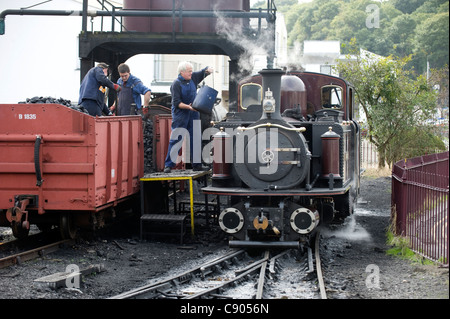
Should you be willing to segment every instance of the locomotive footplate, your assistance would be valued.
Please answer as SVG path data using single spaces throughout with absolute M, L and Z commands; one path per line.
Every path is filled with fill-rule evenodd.
M 248 241 L 234 240 L 230 240 L 229 243 L 229 247 L 232 248 L 255 248 L 276 249 L 298 249 L 302 246 L 301 245 L 299 241 Z
M 183 181 L 183 180 L 188 181 L 189 187 L 190 201 L 189 199 L 190 207 L 191 233 L 194 236 L 194 210 L 193 181 L 200 178 L 205 178 L 205 184 L 206 186 L 207 176 L 212 172 L 210 171 L 179 170 L 172 170 L 172 172 L 170 173 L 157 172 L 149 174 L 144 175 L 140 180 L 141 184 L 141 190 L 144 190 L 145 183 L 150 182 L 156 182 Z M 146 212 L 145 203 L 145 198 L 144 191 L 141 191 L 141 208 L 142 212 Z M 174 188 L 174 207 L 176 210 L 176 191 Z M 205 205 L 206 211 L 208 206 L 208 199 L 205 193 Z M 175 214 L 177 213 L 175 210 Z M 174 186 L 175 189 L 175 183 Z
M 350 188 L 350 185 L 342 188 L 335 188 L 332 190 L 324 188 L 311 190 L 301 189 L 280 190 L 268 189 L 259 189 L 237 188 L 226 188 L 214 187 L 210 186 L 202 188 L 202 192 L 206 194 L 211 194 L 225 196 L 321 196 L 325 195 L 329 196 L 336 195 L 342 195 L 348 192 Z

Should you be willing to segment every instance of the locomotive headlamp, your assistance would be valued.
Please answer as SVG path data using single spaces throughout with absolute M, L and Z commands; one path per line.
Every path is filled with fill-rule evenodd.
M 290 225 L 294 231 L 300 234 L 308 234 L 318 225 L 319 221 L 319 215 L 317 211 L 312 211 L 306 208 L 299 208 L 292 213 L 290 217 Z
M 268 90 L 265 92 L 265 96 L 263 102 L 263 109 L 265 113 L 273 113 L 275 112 L 276 102 L 274 98 L 273 99 L 273 94 L 269 87 Z
M 223 210 L 219 216 L 219 225 L 223 231 L 232 234 L 236 233 L 240 231 L 244 225 L 244 217 L 243 215 L 238 209 L 234 208 L 225 208 L 227 209 Z

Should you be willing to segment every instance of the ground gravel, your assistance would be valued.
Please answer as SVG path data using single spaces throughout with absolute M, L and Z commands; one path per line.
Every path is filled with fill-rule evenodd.
M 139 224 L 135 219 L 112 227 L 107 230 L 86 236 L 70 246 L 39 258 L 6 268 L 0 270 L 0 298 L 7 299 L 102 299 L 111 297 L 125 291 L 142 285 L 153 278 L 178 272 L 182 268 L 224 252 L 228 249 L 225 241 L 216 228 L 198 228 L 198 237 L 181 245 L 177 242 L 167 242 L 152 240 L 139 240 Z M 373 177 L 363 176 L 361 186 L 361 194 L 355 215 L 343 225 L 335 226 L 322 230 L 323 244 L 321 251 L 323 258 L 324 272 L 329 298 L 336 299 L 449 299 L 449 281 L 448 270 L 434 266 L 426 266 L 385 254 L 388 247 L 385 240 L 386 229 L 389 224 L 391 177 Z M 63 288 L 53 289 L 43 284 L 36 283 L 35 279 L 61 272 L 74 265 L 81 269 L 100 264 L 105 270 L 84 276 L 79 288 Z M 6 240 L 9 235 L 6 228 L 0 228 L 0 239 Z
M 386 254 L 386 251 L 393 247 L 386 244 L 386 231 L 390 224 L 391 177 L 379 177 L 363 176 L 361 186 L 361 192 L 354 218 L 347 219 L 345 224 L 334 229 L 323 232 L 324 242 L 324 247 L 321 252 L 325 259 L 325 277 L 327 281 L 330 298 L 371 299 L 449 299 L 449 273 L 448 268 L 441 268 L 435 265 L 424 265 L 421 261 L 415 262 Z

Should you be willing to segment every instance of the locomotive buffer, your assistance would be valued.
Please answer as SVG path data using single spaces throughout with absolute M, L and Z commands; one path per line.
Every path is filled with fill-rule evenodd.
M 194 236 L 194 206 L 193 185 L 193 181 L 202 177 L 206 178 L 212 171 L 177 170 L 173 170 L 169 173 L 158 172 L 144 175 L 140 180 L 141 184 L 141 189 L 144 190 L 146 182 L 170 181 L 174 181 L 174 208 L 175 212 L 172 214 L 147 214 L 145 208 L 145 192 L 141 191 L 141 209 L 143 213 L 141 217 L 141 238 L 144 231 L 144 223 L 173 222 L 177 222 L 181 223 L 180 228 L 180 237 L 181 244 L 184 233 L 184 222 L 187 216 L 184 214 L 180 215 L 176 214 L 176 198 L 175 181 L 185 180 L 189 181 L 189 192 L 191 235 Z M 208 199 L 205 193 L 205 208 L 208 204 Z M 155 233 L 163 235 L 165 233 Z

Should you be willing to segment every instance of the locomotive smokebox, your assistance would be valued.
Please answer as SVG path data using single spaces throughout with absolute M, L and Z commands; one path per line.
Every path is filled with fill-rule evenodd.
M 262 75 L 263 97 L 264 95 L 263 104 L 263 111 L 262 115 L 260 119 L 277 119 L 282 120 L 280 111 L 281 103 L 281 78 L 284 73 L 281 69 L 265 69 L 258 72 Z

